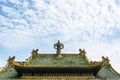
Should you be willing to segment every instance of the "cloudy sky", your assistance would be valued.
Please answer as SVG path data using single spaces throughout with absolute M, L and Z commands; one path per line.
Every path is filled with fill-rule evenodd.
M 108 56 L 113 67 L 116 70 L 120 73 L 120 0 L 0 0 L 0 67 L 2 67 L 6 64 L 6 60 L 7 60 L 9 56 L 16 56 L 16 61 L 20 61 L 24 60 L 30 56 L 31 55 L 31 51 L 34 47 L 34 49 L 38 48 L 39 49 L 39 53 L 54 53 L 57 51 L 53 48 L 53 44 L 57 42 L 57 40 L 59 40 L 63 43 L 65 47 L 62 51 L 62 53 L 79 53 L 79 48 L 84 49 L 86 49 L 87 55 L 89 59 L 90 60 L 94 60 L 101 61 L 101 57 L 104 56 Z

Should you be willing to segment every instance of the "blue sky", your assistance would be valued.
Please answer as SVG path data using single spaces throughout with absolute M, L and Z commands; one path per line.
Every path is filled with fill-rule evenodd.
M 60 40 L 63 44 L 64 42 L 65 48 L 61 51 L 64 53 L 79 53 L 78 48 L 86 49 L 87 55 L 90 61 L 91 60 L 96 60 L 100 61 L 102 56 L 108 56 L 111 61 L 109 62 L 112 64 L 113 68 L 119 72 L 120 72 L 120 48 L 120 15 L 120 0 L 91 0 L 93 1 L 87 0 L 0 0 L 0 67 L 4 66 L 9 56 L 16 56 L 16 60 L 20 61 L 24 60 L 30 56 L 33 48 L 35 49 L 37 48 L 39 49 L 39 53 L 55 53 L 55 49 L 53 48 L 53 44 L 57 42 L 57 40 Z

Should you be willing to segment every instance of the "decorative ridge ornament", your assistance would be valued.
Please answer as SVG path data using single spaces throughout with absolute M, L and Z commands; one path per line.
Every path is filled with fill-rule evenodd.
M 83 49 L 79 49 L 79 52 L 81 56 L 85 56 L 86 54 L 86 53 L 85 49 L 81 50 Z
M 54 43 L 54 48 L 58 50 L 56 52 L 58 57 L 62 57 L 61 54 L 61 49 L 65 48 L 63 47 L 65 46 L 61 43 L 60 43 L 59 39 L 58 41 L 55 45 Z
M 106 57 L 102 56 L 102 63 L 103 65 L 107 65 L 108 64 L 109 65 L 110 64 L 109 61 L 110 61 L 108 57 Z
M 38 56 L 39 52 L 38 54 L 39 49 L 35 49 L 37 50 L 33 49 L 31 53 L 32 53 L 32 56 Z
M 13 64 L 14 60 L 15 60 L 15 56 L 11 57 L 9 56 L 8 60 L 7 60 L 9 64 Z

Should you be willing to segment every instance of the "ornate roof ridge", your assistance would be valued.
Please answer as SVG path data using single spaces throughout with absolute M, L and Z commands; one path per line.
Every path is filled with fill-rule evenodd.
M 30 68 L 28 67 L 33 68 L 44 68 L 42 67 L 47 68 L 86 68 L 90 67 L 88 68 L 95 67 L 102 67 L 102 65 L 100 64 L 95 64 L 87 65 L 75 66 L 26 66 L 14 64 L 13 67 L 16 66 L 20 67 L 24 67 L 28 68 L 26 67 Z

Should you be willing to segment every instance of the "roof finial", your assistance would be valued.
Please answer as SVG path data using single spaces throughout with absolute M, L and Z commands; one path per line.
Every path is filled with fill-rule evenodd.
M 86 54 L 86 53 L 85 49 L 81 50 L 83 49 L 79 49 L 80 54 L 81 56 L 85 56 Z
M 60 42 L 58 39 L 58 43 L 54 44 L 54 48 L 58 50 L 56 52 L 58 57 L 62 57 L 61 54 L 61 49 L 65 48 L 63 47 L 65 46 L 61 43 Z
M 14 62 L 15 58 L 15 56 L 11 57 L 9 56 L 8 60 L 7 60 L 9 64 L 12 64 Z
M 110 64 L 109 61 L 110 61 L 108 57 L 106 57 L 102 56 L 102 63 L 103 65 Z

